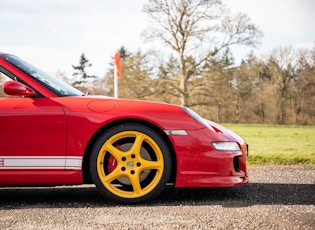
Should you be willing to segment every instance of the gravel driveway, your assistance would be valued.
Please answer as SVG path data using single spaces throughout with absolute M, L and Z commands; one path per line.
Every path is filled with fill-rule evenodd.
M 250 182 L 247 186 L 233 188 L 197 189 L 179 189 L 167 188 L 162 195 L 151 203 L 133 206 L 118 205 L 105 201 L 93 186 L 76 186 L 32 189 L 34 188 L 0 188 L 0 229 L 125 229 L 269 229 L 315 229 L 315 166 L 249 166 Z

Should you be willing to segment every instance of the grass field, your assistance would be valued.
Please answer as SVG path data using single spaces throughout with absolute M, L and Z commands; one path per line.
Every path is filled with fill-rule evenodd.
M 263 164 L 267 163 L 282 164 L 308 164 L 315 165 L 315 126 L 289 126 L 267 125 L 255 125 L 233 124 L 224 124 L 224 126 L 236 132 L 246 140 L 250 147 L 250 156 L 248 159 L 248 164 Z

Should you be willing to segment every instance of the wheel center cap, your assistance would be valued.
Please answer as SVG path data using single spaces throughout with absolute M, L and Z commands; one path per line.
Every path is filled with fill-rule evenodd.
M 127 166 L 132 167 L 134 166 L 134 163 L 131 161 L 127 163 Z

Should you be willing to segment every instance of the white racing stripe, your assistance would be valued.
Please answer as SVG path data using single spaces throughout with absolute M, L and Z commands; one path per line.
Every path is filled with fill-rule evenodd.
M 69 157 L 63 156 L 0 156 L 0 170 L 7 169 L 64 169 L 81 170 L 82 164 L 82 157 L 77 157 L 73 156 Z

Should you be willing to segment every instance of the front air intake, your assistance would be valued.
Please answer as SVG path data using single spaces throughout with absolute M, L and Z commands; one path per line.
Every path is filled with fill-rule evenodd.
M 240 169 L 238 157 L 237 156 L 233 158 L 234 169 L 236 172 L 240 172 Z

